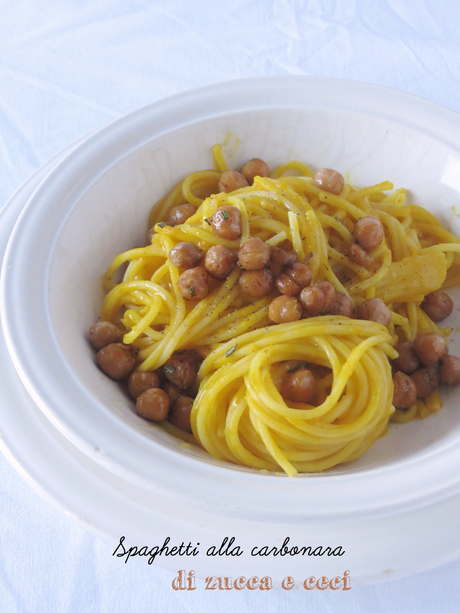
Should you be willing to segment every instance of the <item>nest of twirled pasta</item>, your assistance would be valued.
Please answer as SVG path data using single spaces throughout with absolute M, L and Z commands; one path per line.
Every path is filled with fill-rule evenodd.
M 228 171 L 219 146 L 213 149 L 217 170 L 196 172 L 182 180 L 173 191 L 153 207 L 149 222 L 151 244 L 119 254 L 108 268 L 103 285 L 109 290 L 102 307 L 101 320 L 114 324 L 123 333 L 123 344 L 133 349 L 136 373 L 158 373 L 160 389 L 165 375 L 171 391 L 172 356 L 196 355 L 198 375 L 186 394 L 192 407 L 190 421 L 193 439 L 215 457 L 257 469 L 294 473 L 320 471 L 361 456 L 385 431 L 392 415 L 401 422 L 439 410 L 441 403 L 437 388 L 400 411 L 393 406 L 392 360 L 399 356 L 394 347 L 426 333 L 446 338 L 451 328 L 440 329 L 422 306 L 427 294 L 460 283 L 460 240 L 445 230 L 434 216 L 421 207 L 406 203 L 406 192 L 387 182 L 359 189 L 344 182 L 332 194 L 301 162 L 292 162 L 229 192 L 221 191 L 223 173 Z M 278 247 L 308 268 L 311 286 L 327 283 L 350 304 L 350 311 L 331 311 L 310 316 L 299 295 L 289 295 L 298 305 L 299 316 L 288 322 L 270 316 L 270 306 L 280 295 L 280 285 L 272 283 L 264 295 L 248 294 L 240 278 L 248 272 L 234 264 L 225 278 L 209 277 L 203 298 L 190 282 L 184 295 L 181 267 L 169 255 L 176 246 L 188 242 L 204 256 L 194 264 L 206 274 L 205 255 L 218 244 L 237 254 L 244 244 L 255 237 L 271 250 Z M 353 250 L 358 221 L 370 217 L 378 219 L 384 232 L 382 242 L 360 254 Z M 314 391 L 305 403 L 283 393 L 283 380 L 300 369 L 308 369 L 314 378 Z M 215 232 L 216 214 L 237 208 L 241 222 L 241 236 L 225 238 Z M 390 315 L 384 323 L 355 318 L 364 303 L 379 298 Z M 187 218 L 166 222 L 184 202 L 188 208 Z M 270 259 L 262 268 L 276 279 L 280 266 Z M 172 432 L 186 438 L 191 436 L 176 428 L 173 420 L 162 422 Z M 129 262 L 120 284 L 112 280 L 120 265 Z

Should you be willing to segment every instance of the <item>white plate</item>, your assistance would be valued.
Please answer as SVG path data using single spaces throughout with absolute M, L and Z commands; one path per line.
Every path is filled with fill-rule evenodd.
M 1 333 L 0 340 L 0 363 L 3 383 L 0 389 L 0 445 L 4 454 L 21 475 L 40 495 L 83 527 L 115 548 L 121 536 L 125 534 L 128 546 L 162 544 L 167 535 L 171 537 L 171 543 L 200 542 L 200 555 L 193 558 L 159 558 L 156 563 L 175 571 L 181 569 L 196 570 L 198 576 L 216 575 L 272 576 L 276 586 L 288 574 L 300 581 L 313 574 L 331 576 L 350 570 L 352 585 L 379 582 L 420 572 L 450 561 L 460 556 L 460 533 L 459 529 L 460 499 L 459 495 L 421 510 L 392 517 L 356 522 L 322 523 L 271 523 L 217 518 L 213 515 L 187 508 L 150 494 L 143 488 L 138 488 L 103 469 L 67 441 L 50 423 L 30 398 L 16 373 Z M 346 553 L 340 558 L 251 558 L 249 549 L 258 544 L 280 545 L 288 535 L 295 545 L 341 545 Z M 56 157 L 31 177 L 3 209 L 0 215 L 0 258 L 2 258 L 13 224 L 30 195 L 56 162 Z M 204 554 L 207 547 L 220 542 L 226 536 L 234 536 L 245 553 L 240 558 L 207 558 Z
M 30 199 L 13 232 L 3 268 L 2 318 L 8 345 L 19 375 L 37 404 L 62 434 L 96 463 L 119 476 L 183 504 L 225 516 L 282 521 L 364 518 L 414 509 L 460 492 L 460 413 L 455 410 L 455 390 L 444 390 L 445 409 L 432 420 L 394 428 L 359 460 L 318 475 L 302 475 L 294 479 L 249 470 L 219 462 L 200 449 L 188 449 L 174 437 L 138 417 L 117 384 L 100 374 L 86 338 L 87 330 L 97 318 L 102 298 L 100 275 L 114 254 L 145 241 L 146 219 L 150 205 L 186 173 L 211 165 L 210 146 L 229 132 L 242 140 L 231 152 L 233 165 L 260 154 L 272 165 L 294 157 L 321 166 L 336 167 L 364 185 L 390 178 L 398 186 L 411 187 L 413 199 L 430 209 L 446 222 L 458 222 L 450 207 L 460 205 L 457 170 L 460 166 L 460 116 L 425 100 L 376 86 L 331 79 L 278 77 L 221 84 L 189 92 L 149 105 L 97 131 L 57 164 Z M 458 311 L 446 324 L 458 325 Z M 453 353 L 459 348 L 454 334 Z
M 200 542 L 200 555 L 193 558 L 160 558 L 156 563 L 174 570 L 184 568 L 196 570 L 199 577 L 214 574 L 271 576 L 278 583 L 287 574 L 300 580 L 311 574 L 333 576 L 350 569 L 353 584 L 375 582 L 427 569 L 459 557 L 460 535 L 458 517 L 460 509 L 460 497 L 456 495 L 429 506 L 388 517 L 343 521 L 253 521 L 241 518 L 223 517 L 185 505 L 121 479 L 81 452 L 54 428 L 28 395 L 14 369 L 2 335 L 0 342 L 0 359 L 4 384 L 0 390 L 1 446 L 8 458 L 27 480 L 54 505 L 69 513 L 94 533 L 115 546 L 122 534 L 129 545 L 160 545 L 168 535 L 173 544 Z M 297 546 L 342 546 L 346 552 L 342 558 L 250 557 L 251 547 L 266 545 L 280 546 L 287 536 Z M 2 211 L 0 217 L 0 252 L 2 257 L 13 225 L 31 194 L 60 159 L 51 162 L 34 175 Z M 220 543 L 225 536 L 234 536 L 245 553 L 239 558 L 209 558 L 204 554 L 208 546 Z

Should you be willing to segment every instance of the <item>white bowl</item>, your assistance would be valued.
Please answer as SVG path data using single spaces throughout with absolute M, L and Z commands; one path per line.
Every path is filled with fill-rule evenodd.
M 366 84 L 318 78 L 280 77 L 227 83 L 196 90 L 148 106 L 117 121 L 95 133 L 58 164 L 29 200 L 11 236 L 2 271 L 2 317 L 8 346 L 18 372 L 32 397 L 55 426 L 79 449 L 111 472 L 173 500 L 221 514 L 256 519 L 331 520 L 389 514 L 433 503 L 460 491 L 460 415 L 457 409 L 459 395 L 455 389 L 443 392 L 445 408 L 433 418 L 393 427 L 363 458 L 320 475 L 304 475 L 291 479 L 281 475 L 269 475 L 219 462 L 203 451 L 189 448 L 160 428 L 139 418 L 119 386 L 98 371 L 86 332 L 98 317 L 103 295 L 100 283 L 104 270 L 117 253 L 145 242 L 148 214 L 153 203 L 187 173 L 212 166 L 210 147 L 230 136 L 229 163 L 236 167 L 251 157 L 260 156 L 272 167 L 289 159 L 300 158 L 315 167 L 335 167 L 362 186 L 388 179 L 409 189 L 413 201 L 428 208 L 454 230 L 460 219 L 452 215 L 452 206 L 460 207 L 460 117 L 455 113 L 409 95 Z M 446 324 L 458 326 L 457 311 Z M 455 335 L 451 353 L 460 354 Z M 451 293 L 458 302 L 460 292 Z

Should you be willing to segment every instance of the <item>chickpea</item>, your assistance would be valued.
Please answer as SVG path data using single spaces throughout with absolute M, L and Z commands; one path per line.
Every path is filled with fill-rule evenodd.
M 112 323 L 105 321 L 101 321 L 90 327 L 89 336 L 90 341 L 95 348 L 99 350 L 113 343 L 117 343 L 121 341 L 123 336 L 119 329 Z
M 383 227 L 380 221 L 376 216 L 368 215 L 357 220 L 353 230 L 353 237 L 362 249 L 368 252 L 373 250 L 379 246 L 383 241 L 384 235 Z
M 432 366 L 419 369 L 412 374 L 411 377 L 416 386 L 417 394 L 417 398 L 425 398 L 428 396 L 439 387 L 439 378 L 437 366 Z
M 453 307 L 453 300 L 444 292 L 439 290 L 430 293 L 426 296 L 421 306 L 427 315 L 431 318 L 433 322 L 437 323 L 442 321 L 452 313 Z
M 332 307 L 336 299 L 336 291 L 333 285 L 330 282 L 324 281 L 316 284 L 319 289 L 323 292 L 324 298 L 324 303 L 321 312 L 328 313 Z
M 269 262 L 270 254 L 268 246 L 260 238 L 254 237 L 245 241 L 240 248 L 238 254 L 238 265 L 244 270 L 260 270 Z
M 303 289 L 300 295 L 300 301 L 304 310 L 304 312 L 307 317 L 314 317 L 320 314 L 323 309 L 325 298 L 323 291 L 317 285 L 313 285 Z
M 190 417 L 194 399 L 186 396 L 180 396 L 175 403 L 169 414 L 169 422 L 179 429 L 187 432 L 192 433 L 191 422 Z
M 295 251 L 288 251 L 279 247 L 275 246 L 270 246 L 270 259 L 271 263 L 276 265 L 283 266 L 289 266 L 293 264 L 297 261 L 297 255 Z
M 400 355 L 392 362 L 395 369 L 409 375 L 416 371 L 420 367 L 421 363 L 414 350 L 412 342 L 403 342 L 395 345 L 395 349 Z
M 156 388 L 160 388 L 160 380 L 158 376 L 155 372 L 134 372 L 129 376 L 128 387 L 129 393 L 132 399 L 136 399 L 145 391 L 149 389 Z
M 184 223 L 192 216 L 197 212 L 195 206 L 188 202 L 186 202 L 174 207 L 169 210 L 166 222 L 168 226 L 174 226 L 179 225 Z
M 350 260 L 355 263 L 366 268 L 370 268 L 373 264 L 373 260 L 364 249 L 355 243 L 350 246 L 349 253 Z
M 195 267 L 187 270 L 180 275 L 178 282 L 179 291 L 183 298 L 187 300 L 200 300 L 205 298 L 209 292 L 209 280 L 207 272 L 202 267 Z
M 242 273 L 239 279 L 239 284 L 243 292 L 244 292 L 249 296 L 256 298 L 260 298 L 265 296 L 273 290 L 274 284 L 273 276 L 270 271 L 266 269 L 254 271 L 246 271 Z
M 284 296 L 279 296 L 270 303 L 269 310 L 269 319 L 277 324 L 297 321 L 301 318 L 302 312 L 302 307 L 295 297 Z
M 414 350 L 417 356 L 425 366 L 431 366 L 437 363 L 446 352 L 447 347 L 446 346 L 444 337 L 431 333 L 419 334 L 415 339 L 413 345 Z
M 120 380 L 129 375 L 134 368 L 136 360 L 131 352 L 129 347 L 121 343 L 113 343 L 99 350 L 96 356 L 96 360 L 100 368 L 111 378 L 115 380 Z
M 300 294 L 302 287 L 286 273 L 282 272 L 276 277 L 275 284 L 278 290 L 283 294 L 289 296 L 296 296 Z
M 454 385 L 460 385 L 460 358 L 453 356 L 448 355 L 441 358 L 439 369 L 439 378 L 441 384 Z
M 189 349 L 178 352 L 183 355 L 184 354 L 188 355 L 190 358 L 195 364 L 197 371 L 198 371 L 204 359 L 198 352 L 196 349 Z
M 310 285 L 312 278 L 310 270 L 306 264 L 296 262 L 290 266 L 287 266 L 282 269 L 281 273 L 276 280 L 276 285 L 280 292 L 291 296 L 295 296 L 299 294 L 303 288 Z
M 416 402 L 417 396 L 417 389 L 415 384 L 410 377 L 402 372 L 398 371 L 393 378 L 394 389 L 393 404 L 397 409 L 408 409 Z
M 179 389 L 184 390 L 190 387 L 194 383 L 198 370 L 198 366 L 196 361 L 190 352 L 175 352 L 164 365 L 163 368 L 165 375 L 169 382 L 177 386 Z
M 211 222 L 215 235 L 226 240 L 236 240 L 240 238 L 242 233 L 242 224 L 241 213 L 238 208 L 230 205 L 225 205 L 220 207 L 219 207 L 212 217 Z
M 344 178 L 338 171 L 332 169 L 326 168 L 322 168 L 316 172 L 313 178 L 313 184 L 327 192 L 338 195 L 342 192 L 345 183 Z
M 295 402 L 300 402 L 310 404 L 314 401 L 317 391 L 317 382 L 310 370 L 303 367 L 295 371 L 287 374 L 283 380 L 281 386 L 281 394 L 284 399 Z
M 163 420 L 167 417 L 170 405 L 170 398 L 164 390 L 157 388 L 153 388 L 145 391 L 137 398 L 136 405 L 136 412 L 142 417 L 151 421 L 158 422 Z
M 312 275 L 310 270 L 306 264 L 297 262 L 290 266 L 286 266 L 283 270 L 287 275 L 299 285 L 302 289 L 310 285 L 312 280 Z
M 368 320 L 383 324 L 384 326 L 388 326 L 391 321 L 391 312 L 385 304 L 380 298 L 373 298 L 363 302 L 357 310 L 357 316 L 359 319 Z
M 197 267 L 200 263 L 203 256 L 201 251 L 193 242 L 180 242 L 172 248 L 169 253 L 169 258 L 171 262 L 175 267 L 189 269 Z
M 241 171 L 247 180 L 250 185 L 252 185 L 255 177 L 257 176 L 264 177 L 270 177 L 270 170 L 267 164 L 262 160 L 258 158 L 253 158 L 246 163 L 243 167 Z
M 218 183 L 218 188 L 220 192 L 230 193 L 234 191 L 249 186 L 248 182 L 243 174 L 237 171 L 224 171 L 221 176 Z
M 168 381 L 162 384 L 162 388 L 168 395 L 170 399 L 171 406 L 173 405 L 182 394 L 181 390 L 175 385 Z
M 229 276 L 236 264 L 237 257 L 236 253 L 229 248 L 223 245 L 215 245 L 210 248 L 207 253 L 205 258 L 204 267 L 208 274 L 215 279 L 220 280 L 224 280 Z
M 330 309 L 330 314 L 335 315 L 339 315 L 344 316 L 349 318 L 353 318 L 353 305 L 350 298 L 345 294 L 341 292 L 336 292 L 336 298 L 334 303 Z

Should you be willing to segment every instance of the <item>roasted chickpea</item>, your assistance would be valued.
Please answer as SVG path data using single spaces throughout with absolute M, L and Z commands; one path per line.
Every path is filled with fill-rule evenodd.
M 325 191 L 337 195 L 339 195 L 342 191 L 345 183 L 344 178 L 338 171 L 332 169 L 326 168 L 322 168 L 316 172 L 313 178 L 313 184 Z
M 269 319 L 276 323 L 286 323 L 296 321 L 300 319 L 302 314 L 302 308 L 297 299 L 289 296 L 279 296 L 270 303 L 269 310 Z
M 137 399 L 136 404 L 136 412 L 142 417 L 151 421 L 158 422 L 164 420 L 168 415 L 170 404 L 170 398 L 164 390 L 157 388 L 151 388 L 142 393 Z
M 171 407 L 173 405 L 182 394 L 182 391 L 175 385 L 168 381 L 166 381 L 162 384 L 161 388 L 169 395 Z
M 195 364 L 197 371 L 198 371 L 204 359 L 198 352 L 196 349 L 189 349 L 178 352 L 181 354 L 188 354 Z
M 414 350 L 417 356 L 425 366 L 431 366 L 437 363 L 446 352 L 447 347 L 446 346 L 444 337 L 431 333 L 424 334 L 421 334 L 416 337 L 413 343 Z
M 91 327 L 89 333 L 90 341 L 95 348 L 99 350 L 113 343 L 117 343 L 121 341 L 123 336 L 119 329 L 112 323 L 105 321 L 100 321 Z
M 354 227 L 353 236 L 355 240 L 361 248 L 368 252 L 373 250 L 379 246 L 383 241 L 384 235 L 383 227 L 380 221 L 376 216 L 368 215 L 357 220 Z
M 186 202 L 174 207 L 169 210 L 166 222 L 169 226 L 174 226 L 179 225 L 184 223 L 192 216 L 197 212 L 195 206 L 188 202 Z
M 254 271 L 246 271 L 242 273 L 239 279 L 239 283 L 242 290 L 244 292 L 249 296 L 256 298 L 260 298 L 267 295 L 273 290 L 274 284 L 273 276 L 270 271 L 266 269 Z
M 209 292 L 209 280 L 207 272 L 201 267 L 193 268 L 187 270 L 180 275 L 178 282 L 178 288 L 183 298 L 187 300 L 200 300 L 206 297 Z
M 384 326 L 388 326 L 391 321 L 391 312 L 385 304 L 380 298 L 371 298 L 371 299 L 364 301 L 357 310 L 357 316 L 359 319 L 368 320 L 383 324 Z
M 169 258 L 171 262 L 175 267 L 188 269 L 196 267 L 200 264 L 203 256 L 201 251 L 193 242 L 180 242 L 172 248 L 169 253 Z
M 330 282 L 325 281 L 315 284 L 323 293 L 324 297 L 324 303 L 321 312 L 328 313 L 332 307 L 336 299 L 336 291 L 333 285 Z
M 270 246 L 270 262 L 275 265 L 284 266 L 289 266 L 293 264 L 297 261 L 297 255 L 295 251 L 288 251 L 279 247 L 275 246 Z
M 433 321 L 437 323 L 442 321 L 452 313 L 453 307 L 453 300 L 444 292 L 439 290 L 430 293 L 427 295 L 421 305 L 422 308 L 425 312 Z
M 289 296 L 296 296 L 300 294 L 302 287 L 293 279 L 289 275 L 282 271 L 276 278 L 275 283 L 277 289 L 283 294 Z
M 246 163 L 243 167 L 241 171 L 247 180 L 250 185 L 252 185 L 255 177 L 257 176 L 264 177 L 270 177 L 270 170 L 267 164 L 262 160 L 258 158 L 253 158 Z
M 129 375 L 135 367 L 135 359 L 129 347 L 121 343 L 113 343 L 99 350 L 96 356 L 96 360 L 100 368 L 111 378 L 115 380 L 120 380 Z
M 194 383 L 198 370 L 198 366 L 196 361 L 190 352 L 185 351 L 183 352 L 177 352 L 172 355 L 168 361 L 164 364 L 163 368 L 165 375 L 169 382 L 177 386 L 179 389 L 184 390 L 190 387 Z
M 238 254 L 238 265 L 244 270 L 260 270 L 269 262 L 270 256 L 270 252 L 268 246 L 259 238 L 255 237 L 247 240 L 240 247 Z
M 312 279 L 312 275 L 310 270 L 306 264 L 299 262 L 297 262 L 290 266 L 286 266 L 283 270 L 286 274 L 303 288 L 310 285 Z
M 187 432 L 192 433 L 191 422 L 190 417 L 194 399 L 186 396 L 180 396 L 175 403 L 171 410 L 168 418 L 171 424 L 172 424 L 179 429 Z
M 324 304 L 325 298 L 323 291 L 317 285 L 313 285 L 303 289 L 300 295 L 300 301 L 302 305 L 304 312 L 307 317 L 314 317 L 318 315 L 322 312 Z
M 460 385 L 460 358 L 453 356 L 448 355 L 441 358 L 439 368 L 439 378 L 441 384 L 454 385 Z
M 224 280 L 229 276 L 236 264 L 237 257 L 236 253 L 229 248 L 223 245 L 215 245 L 210 248 L 207 253 L 205 258 L 204 267 L 208 274 L 215 279 L 220 280 Z
M 128 382 L 128 388 L 130 396 L 135 400 L 145 391 L 149 389 L 156 388 L 160 388 L 160 380 L 158 376 L 155 372 L 133 372 L 130 376 Z
M 225 205 L 218 208 L 211 219 L 211 225 L 216 236 L 228 240 L 236 240 L 240 238 L 242 233 L 242 224 L 241 213 L 238 208 L 230 205 Z
M 393 378 L 394 389 L 393 404 L 397 409 L 408 409 L 416 402 L 417 396 L 417 392 L 416 385 L 410 377 L 402 372 L 398 371 Z
M 411 377 L 416 386 L 417 394 L 417 398 L 425 398 L 428 396 L 439 387 L 439 381 L 438 366 L 432 366 L 419 369 L 412 374 Z
M 307 265 L 302 263 L 297 262 L 289 266 L 284 267 L 276 281 L 276 285 L 280 292 L 291 296 L 298 295 L 303 288 L 309 286 L 312 279 L 312 275 Z
M 237 171 L 224 171 L 221 176 L 219 180 L 218 185 L 219 192 L 229 193 L 242 188 L 248 186 L 248 182 L 243 174 Z
M 366 268 L 370 268 L 373 264 L 373 260 L 363 248 L 355 243 L 350 246 L 349 253 L 350 260 L 355 263 Z
M 310 370 L 303 367 L 293 372 L 287 374 L 283 380 L 281 386 L 281 394 L 284 399 L 295 402 L 300 402 L 310 404 L 314 401 L 317 391 L 317 382 Z
M 416 371 L 420 367 L 421 363 L 414 350 L 412 342 L 404 342 L 396 344 L 394 348 L 400 355 L 392 362 L 395 369 L 409 375 Z
M 333 315 L 339 315 L 344 316 L 349 318 L 353 318 L 353 305 L 350 298 L 345 294 L 341 292 L 336 292 L 336 298 L 334 303 L 328 312 Z

